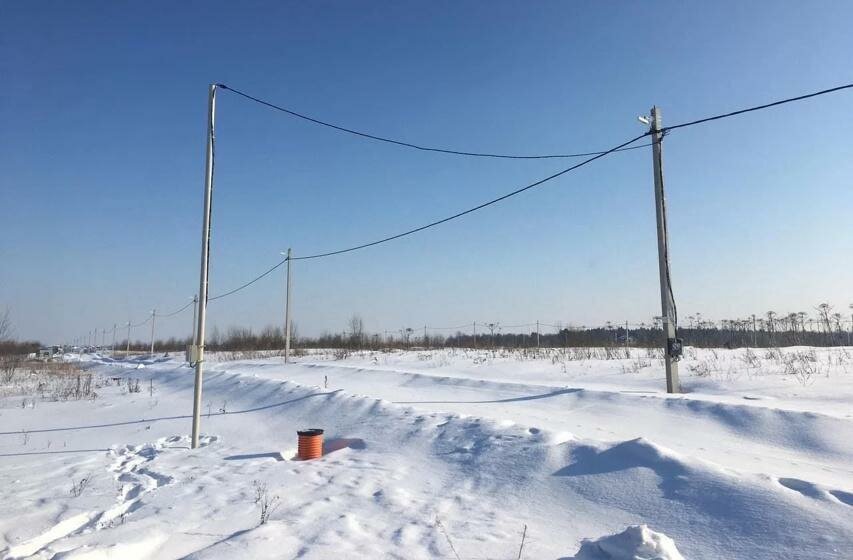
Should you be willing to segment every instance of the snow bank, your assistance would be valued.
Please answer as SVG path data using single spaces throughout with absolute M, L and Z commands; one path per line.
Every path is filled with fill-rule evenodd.
M 453 557 L 472 558 L 514 558 L 526 525 L 524 558 L 556 558 L 578 551 L 575 560 L 682 558 L 671 539 L 639 524 L 645 523 L 673 538 L 687 558 L 777 560 L 781 557 L 836 560 L 853 548 L 849 466 L 853 460 L 853 419 L 825 415 L 821 406 L 809 411 L 775 410 L 760 401 L 692 394 L 673 397 L 638 391 L 630 376 L 618 373 L 625 390 L 590 390 L 561 384 L 532 385 L 527 361 L 499 374 L 512 382 L 494 380 L 486 367 L 468 377 L 462 372 L 439 376 L 334 364 L 283 364 L 279 358 L 211 364 L 205 379 L 202 426 L 208 445 L 190 451 L 186 435 L 190 428 L 194 377 L 179 360 L 91 361 L 88 369 L 100 383 L 97 400 L 38 401 L 38 407 L 20 407 L 20 398 L 0 400 L 0 557 L 163 559 L 192 558 L 400 558 L 422 560 Z M 315 461 L 292 461 L 297 429 L 309 426 L 326 428 L 326 456 Z M 268 522 L 261 526 L 256 481 L 280 498 Z M 80 495 L 69 494 L 69 483 L 91 480 Z M 591 541 L 581 539 L 627 528 L 626 532 Z M 834 398 L 849 398 L 852 393 L 839 386 Z M 131 379 L 148 390 L 128 391 Z M 587 377 L 605 378 L 610 374 L 591 371 Z
M 684 560 L 683 556 L 678 551 L 673 540 L 664 534 L 653 531 L 644 524 L 631 526 L 621 533 L 602 537 L 596 540 L 584 540 L 574 560 Z

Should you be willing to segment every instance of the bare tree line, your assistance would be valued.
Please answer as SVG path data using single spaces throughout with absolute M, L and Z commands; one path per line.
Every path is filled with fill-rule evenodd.
M 11 319 L 10 310 L 7 308 L 0 312 L 0 356 L 4 356 L 25 355 L 36 351 L 40 348 L 40 343 L 36 341 L 18 341 L 14 339 L 14 331 Z
M 477 324 L 478 332 L 458 330 L 451 334 L 443 334 L 432 329 L 404 327 L 392 331 L 368 332 L 361 317 L 354 313 L 346 323 L 346 329 L 336 333 L 327 332 L 315 337 L 300 336 L 296 325 L 292 324 L 292 341 L 294 349 L 339 348 L 357 350 L 432 348 L 452 347 L 479 348 L 592 347 L 610 346 L 660 347 L 662 335 L 661 318 L 656 316 L 650 322 L 630 325 L 611 323 L 594 327 L 556 327 L 544 324 L 540 331 L 505 328 L 496 322 Z M 850 307 L 851 316 L 848 320 L 826 302 L 813 307 L 813 316 L 806 312 L 777 313 L 772 311 L 739 319 L 708 320 L 699 313 L 683 318 L 677 332 L 685 344 L 698 347 L 725 347 L 830 346 L 851 344 L 851 326 L 853 322 L 853 303 Z M 285 345 L 283 328 L 268 326 L 257 332 L 251 328 L 230 327 L 224 333 L 214 326 L 204 344 L 209 351 L 281 350 Z M 17 342 L 12 338 L 13 332 L 9 311 L 0 312 L 0 355 L 25 354 L 38 351 L 39 342 Z M 184 351 L 192 342 L 190 338 L 171 337 L 154 341 L 158 352 Z M 131 352 L 147 352 L 151 342 L 136 340 L 129 344 Z M 126 340 L 116 341 L 116 350 L 125 350 L 129 345 Z
M 660 346 L 663 334 L 660 317 L 656 317 L 648 324 L 629 325 L 610 323 L 596 327 L 568 327 L 546 330 L 505 331 L 498 322 L 478 323 L 479 333 L 460 331 L 447 335 L 421 328 L 404 327 L 380 332 L 368 332 L 361 316 L 355 314 L 347 321 L 346 329 L 336 333 L 327 332 L 315 337 L 301 337 L 294 325 L 293 348 L 340 348 L 356 350 L 405 349 L 452 347 L 481 348 L 589 347 L 624 346 L 651 348 Z M 803 312 L 782 315 L 769 311 L 763 317 L 751 316 L 747 319 L 710 321 L 697 314 L 687 317 L 687 325 L 679 326 L 678 333 L 686 344 L 699 347 L 768 347 L 801 345 L 808 346 L 829 346 L 851 344 L 850 320 L 846 321 L 827 304 L 819 304 L 814 318 Z M 283 328 L 266 327 L 259 334 L 245 328 L 231 328 L 222 336 L 215 328 L 205 347 L 214 350 L 276 350 L 284 347 Z M 157 342 L 157 347 L 169 347 L 169 341 Z M 183 348 L 183 344 L 176 344 L 175 349 Z

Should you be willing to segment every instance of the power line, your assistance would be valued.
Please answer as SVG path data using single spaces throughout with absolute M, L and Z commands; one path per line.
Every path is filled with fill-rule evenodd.
M 268 275 L 286 263 L 289 260 L 286 258 L 272 267 L 253 279 L 236 288 L 222 294 L 213 297 L 209 297 L 207 301 L 214 301 L 229 296 L 246 288 Z M 290 260 L 296 260 L 295 258 Z
M 385 243 L 394 240 L 428 229 L 461 217 L 541 185 L 589 163 L 616 151 L 621 148 L 629 145 L 650 134 L 646 132 L 615 147 L 591 157 L 579 163 L 499 197 L 450 216 L 410 230 L 371 242 L 343 249 L 299 257 L 290 257 L 291 261 L 314 259 L 332 256 L 355 251 Z M 253 279 L 236 288 L 217 296 L 208 298 L 208 302 L 226 297 L 245 289 L 274 271 L 286 263 L 289 258 L 285 258 Z
M 456 330 L 469 327 L 474 323 L 466 323 L 466 324 L 458 326 L 452 327 L 434 327 L 428 326 L 427 328 L 430 330 Z
M 542 155 L 524 156 L 467 152 L 423 146 L 372 135 L 322 121 L 290 110 L 260 99 L 220 83 L 217 87 L 229 90 L 243 97 L 269 107 L 314 123 L 358 136 L 420 150 L 468 156 L 515 159 L 541 159 L 583 157 L 592 156 L 584 161 L 504 195 L 453 215 L 407 231 L 375 241 L 339 250 L 299 257 L 291 257 L 290 260 L 306 260 L 326 257 L 355 251 L 395 240 L 439 225 L 466 215 L 541 185 L 604 156 L 616 152 L 641 148 L 653 145 L 653 143 L 631 146 L 636 141 L 652 133 L 648 132 L 606 151 L 572 154 Z M 853 83 L 827 89 L 713 116 L 661 128 L 664 135 L 670 131 L 773 107 L 853 88 Z M 234 289 L 207 299 L 212 301 L 232 295 L 250 286 L 279 268 L 287 262 L 287 257 L 253 279 Z M 163 317 L 169 317 L 186 309 L 190 303 L 180 309 Z M 150 317 L 143 322 L 131 325 L 131 329 L 143 325 L 149 321 Z M 558 329 L 556 325 L 548 325 Z
M 738 115 L 802 100 L 851 88 L 853 88 L 853 83 L 843 85 L 799 96 L 772 102 L 761 105 L 704 118 L 680 124 L 664 127 L 660 130 L 663 132 L 691 126 Z
M 617 146 L 544 178 L 506 194 L 450 216 L 404 232 L 371 242 L 343 249 L 305 256 L 293 257 L 292 260 L 305 260 L 326 257 L 350 252 L 381 244 L 407 236 L 439 225 L 461 217 L 502 201 L 543 184 L 605 156 L 640 139 L 651 134 L 646 132 Z
M 151 317 L 150 314 L 145 320 L 139 323 L 130 325 L 131 328 L 135 328 L 144 325 L 150 321 Z
M 472 208 L 416 228 L 372 242 L 344 249 L 300 257 L 292 257 L 291 260 L 304 260 L 320 258 L 351 252 L 395 240 L 453 220 L 491 205 L 531 189 L 611 153 L 626 149 L 631 144 L 652 133 L 650 131 L 606 151 L 591 153 L 592 157 L 543 179 Z M 557 156 L 504 156 L 493 154 L 479 154 L 425 147 L 367 134 L 314 119 L 257 98 L 223 84 L 216 85 L 246 98 L 272 108 L 315 123 L 349 133 L 377 140 L 427 151 L 434 151 L 464 155 L 491 157 L 505 157 L 522 159 L 533 158 L 574 157 L 580 154 Z M 669 131 L 781 105 L 847 89 L 853 88 L 853 83 L 739 110 L 662 128 L 664 135 Z M 238 292 L 258 281 L 286 263 L 288 259 L 284 259 L 252 280 L 230 291 L 208 299 L 210 301 L 223 298 Z M 653 144 L 645 144 L 631 147 L 631 149 L 645 147 Z
M 185 310 L 189 307 L 194 303 L 196 303 L 194 301 L 190 301 L 190 302 L 173 312 L 166 314 L 161 314 L 163 315 L 158 314 L 157 317 L 162 318 L 166 318 L 174 316 L 180 313 Z
M 618 151 L 635 150 L 652 144 L 646 144 L 621 148 L 616 150 L 566 154 L 538 155 L 518 155 L 472 152 L 425 146 L 359 131 L 331 123 L 312 117 L 297 112 L 261 99 L 221 83 L 217 87 L 231 91 L 240 96 L 265 106 L 304 120 L 342 132 L 378 141 L 423 151 L 434 152 L 463 156 L 506 159 L 548 159 L 585 157 Z

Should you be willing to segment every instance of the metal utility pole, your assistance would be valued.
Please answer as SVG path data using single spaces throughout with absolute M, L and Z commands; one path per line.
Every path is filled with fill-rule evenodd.
M 536 326 L 536 344 L 538 350 L 540 347 L 540 323 L 537 319 Z
M 627 320 L 625 323 L 625 343 L 626 353 L 629 347 L 629 323 Z
M 197 330 L 197 343 L 194 347 L 192 353 L 195 360 L 195 376 L 191 446 L 194 450 L 199 444 L 200 418 L 201 409 L 205 335 L 206 310 L 208 298 L 209 249 L 211 222 L 211 208 L 213 185 L 213 158 L 216 84 L 209 85 L 208 108 L 207 137 L 205 172 L 204 199 L 200 276 L 198 321 Z
M 102 343 L 101 348 L 104 349 L 105 347 L 105 339 L 106 329 L 102 329 Z
M 285 327 L 285 363 L 289 363 L 291 340 L 291 269 L 291 247 L 287 249 L 286 291 Z
M 676 337 L 676 321 L 669 268 L 668 239 L 665 192 L 662 165 L 662 142 L 664 134 L 661 129 L 661 115 L 659 110 L 655 105 L 651 110 L 651 117 L 650 128 L 653 144 L 653 160 L 655 195 L 659 265 L 660 289 L 662 309 L 662 323 L 664 334 L 664 349 L 667 389 L 667 393 L 680 393 L 680 386 L 678 371 L 678 362 L 681 352 L 681 343 Z
M 191 345 L 197 345 L 196 334 L 197 307 L 198 303 L 198 296 L 194 294 L 193 301 L 193 313 L 192 332 Z
M 477 321 L 473 322 L 473 347 L 475 348 L 477 347 L 476 330 L 476 322 Z
M 756 322 L 756 318 L 755 314 L 752 314 L 752 320 L 753 342 L 753 347 L 757 347 L 757 339 Z
M 150 353 L 153 357 L 154 351 L 154 344 L 155 330 L 155 326 L 156 310 L 152 310 L 151 321 L 152 325 L 151 326 L 151 334 L 150 349 Z
M 116 337 L 117 325 L 118 324 L 114 324 L 113 330 L 113 334 L 111 350 L 111 354 L 115 354 Z
M 131 323 L 132 322 L 128 321 L 127 326 L 127 338 L 126 359 L 129 355 L 130 349 L 130 341 Z
M 853 335 L 853 303 L 852 303 L 847 307 L 850 307 L 850 329 L 847 333 L 847 346 L 850 346 L 850 336 Z

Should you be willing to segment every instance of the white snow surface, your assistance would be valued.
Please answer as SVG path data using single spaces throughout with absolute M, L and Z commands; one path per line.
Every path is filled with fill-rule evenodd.
M 853 348 L 779 350 L 689 350 L 681 365 L 685 394 L 666 395 L 660 359 L 636 349 L 628 359 L 603 359 L 556 352 L 518 354 L 484 350 L 445 350 L 354 354 L 336 361 L 330 353 L 312 353 L 286 366 L 280 358 L 209 362 L 204 384 L 201 448 L 189 449 L 194 371 L 175 357 L 121 359 L 88 355 L 79 362 L 96 381 L 97 399 L 55 402 L 5 388 L 0 395 L 0 558 L 198 558 L 421 558 L 517 559 L 524 525 L 528 527 L 521 557 L 529 559 L 675 559 L 850 559 L 853 544 Z M 295 460 L 296 430 L 311 426 L 325 429 L 325 456 L 312 462 Z M 261 525 L 254 481 L 266 487 L 274 506 L 268 522 Z M 130 379 L 139 380 L 140 392 L 126 390 Z M 77 497 L 70 489 L 87 479 Z

